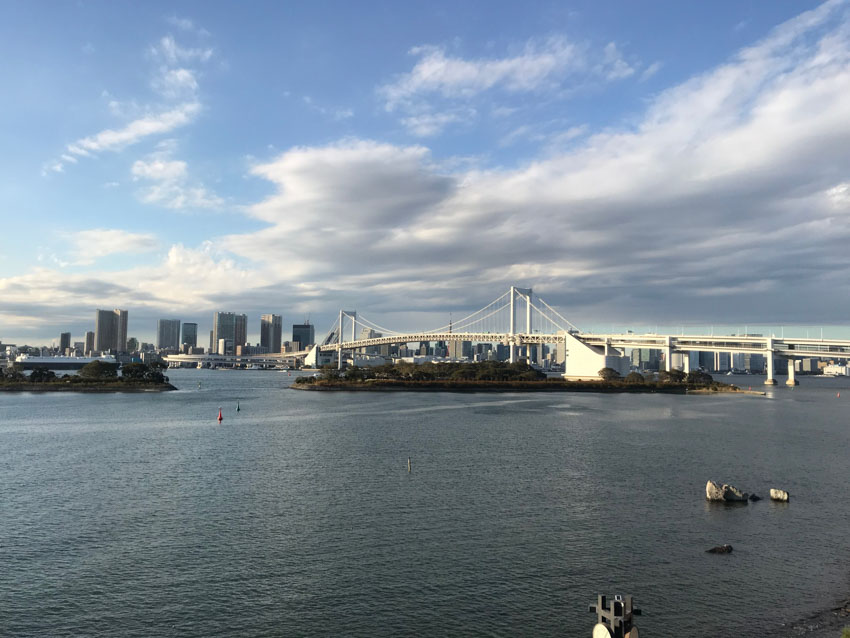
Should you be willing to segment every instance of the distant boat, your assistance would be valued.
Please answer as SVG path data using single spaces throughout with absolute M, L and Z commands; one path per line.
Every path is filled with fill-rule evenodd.
M 221 423 L 223 419 L 221 408 L 219 410 L 218 419 L 217 419 L 219 423 Z

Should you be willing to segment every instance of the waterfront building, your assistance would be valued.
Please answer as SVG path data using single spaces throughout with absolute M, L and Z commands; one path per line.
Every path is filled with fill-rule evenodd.
M 216 349 L 215 353 L 223 355 L 233 355 L 234 351 L 233 340 L 223 338 L 218 340 Z
M 197 347 L 197 323 L 190 323 L 184 322 L 182 325 L 182 335 L 181 344 L 185 344 L 191 347 Z
M 294 324 L 292 327 L 292 342 L 299 342 L 299 349 L 304 350 L 315 344 L 315 327 L 308 322 L 304 324 Z
M 87 355 L 93 351 L 94 351 L 95 335 L 94 331 L 86 331 L 85 335 L 83 352 Z
M 217 349 L 223 339 L 231 341 L 231 348 L 237 345 L 244 345 L 247 341 L 247 316 L 244 314 L 238 314 L 230 312 L 215 312 L 213 323 L 213 335 L 212 344 L 217 348 L 213 351 L 218 354 L 228 354 Z
M 96 309 L 94 349 L 101 352 L 112 350 L 116 352 L 126 352 L 127 338 L 128 310 L 115 309 L 111 311 Z
M 60 333 L 59 344 L 59 350 L 60 354 L 65 355 L 71 346 L 71 332 L 64 332 Z
M 261 317 L 260 336 L 261 334 L 260 346 L 267 348 L 267 352 L 277 353 L 281 351 L 282 331 L 282 316 L 274 314 L 263 314 Z
M 160 319 L 157 323 L 157 349 L 165 349 L 175 351 L 179 350 L 180 342 L 180 319 Z

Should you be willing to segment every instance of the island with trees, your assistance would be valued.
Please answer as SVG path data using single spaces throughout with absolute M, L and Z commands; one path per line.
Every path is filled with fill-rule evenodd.
M 372 367 L 350 367 L 343 372 L 329 366 L 312 376 L 299 377 L 291 387 L 300 390 L 390 391 L 395 390 L 434 391 L 574 391 L 642 393 L 699 393 L 742 392 L 737 386 L 717 382 L 707 373 L 700 371 L 684 372 L 677 370 L 645 374 L 631 372 L 623 378 L 612 368 L 604 368 L 599 371 L 599 380 L 566 380 L 561 377 L 551 377 L 525 363 L 511 363 L 486 361 L 473 363 L 431 363 L 419 364 L 405 363 L 389 364 Z
M 129 363 L 119 369 L 117 365 L 97 360 L 83 366 L 77 374 L 69 374 L 57 375 L 53 370 L 37 369 L 26 375 L 17 365 L 0 370 L 0 391 L 21 392 L 52 392 L 56 391 L 81 392 L 154 392 L 177 390 L 163 373 L 164 366 L 160 364 Z

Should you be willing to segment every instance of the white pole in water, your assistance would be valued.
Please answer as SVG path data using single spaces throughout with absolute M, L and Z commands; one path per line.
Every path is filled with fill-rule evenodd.
M 407 465 L 409 474 L 411 471 L 411 460 L 409 456 L 408 458 Z

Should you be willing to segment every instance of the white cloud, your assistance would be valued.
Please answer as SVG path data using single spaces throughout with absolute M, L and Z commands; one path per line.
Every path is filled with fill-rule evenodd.
M 202 108 L 198 102 L 189 102 L 170 110 L 140 118 L 131 122 L 121 129 L 107 129 L 92 136 L 82 138 L 67 146 L 68 152 L 74 155 L 85 156 L 99 152 L 117 150 L 136 143 L 149 136 L 169 132 L 192 121 Z
M 198 90 L 199 86 L 193 71 L 185 68 L 181 68 L 171 69 L 163 68 L 161 73 L 153 79 L 152 85 L 155 90 L 165 97 L 171 99 L 181 99 L 189 96 L 193 96 Z
M 663 66 L 662 62 L 656 61 L 651 64 L 641 73 L 640 80 L 642 82 L 647 80 L 654 76 Z
M 529 42 L 521 53 L 515 56 L 502 58 L 469 60 L 448 56 L 444 49 L 436 47 L 416 47 L 409 52 L 420 58 L 412 70 L 379 89 L 379 94 L 385 99 L 387 110 L 393 110 L 408 103 L 422 94 L 437 93 L 445 97 L 470 97 L 497 86 L 513 92 L 525 92 L 537 90 L 555 76 L 571 68 L 582 68 L 585 64 L 584 54 L 579 47 L 562 37 L 550 39 L 542 43 Z
M 69 236 L 74 246 L 72 253 L 75 265 L 84 265 L 91 264 L 103 257 L 115 254 L 140 254 L 155 250 L 158 245 L 157 239 L 154 235 L 146 233 L 133 233 L 119 229 L 91 229 L 72 232 Z
M 409 52 L 419 59 L 409 72 L 399 75 L 392 82 L 379 87 L 377 92 L 389 112 L 402 111 L 401 121 L 413 135 L 426 136 L 438 133 L 449 124 L 467 120 L 460 113 L 463 108 L 474 117 L 477 109 L 471 105 L 483 93 L 509 95 L 514 94 L 564 92 L 571 85 L 618 81 L 635 74 L 635 66 L 626 60 L 616 43 L 610 42 L 599 52 L 593 52 L 590 44 L 572 42 L 560 35 L 543 40 L 532 39 L 516 54 L 498 58 L 467 59 L 449 55 L 444 48 L 430 46 L 416 47 Z M 515 112 L 516 107 L 488 104 L 490 112 L 496 117 L 504 117 Z
M 174 16 L 173 15 L 166 18 L 167 23 L 183 31 L 190 32 L 200 36 L 210 36 L 209 32 L 204 28 L 197 25 L 189 18 Z
M 152 159 L 149 161 L 137 160 L 132 167 L 131 172 L 135 179 L 141 178 L 155 180 L 175 180 L 185 178 L 187 173 L 186 166 L 186 162 L 174 160 L 170 161 L 159 159 Z
M 476 112 L 473 108 L 440 113 L 424 113 L 403 118 L 402 123 L 412 134 L 418 137 L 428 137 L 439 133 L 449 124 L 461 122 L 467 122 L 475 118 Z
M 172 209 L 215 209 L 223 206 L 224 200 L 208 190 L 202 183 L 190 183 L 186 161 L 172 160 L 170 156 L 174 149 L 174 144 L 166 142 L 158 152 L 152 154 L 145 159 L 134 162 L 131 171 L 134 181 L 144 181 L 149 183 L 139 193 L 139 198 L 142 202 Z
M 192 62 L 206 62 L 212 57 L 214 52 L 212 48 L 208 47 L 204 48 L 182 48 L 170 34 L 160 39 L 160 41 L 149 49 L 151 55 L 155 58 L 163 61 L 170 66 L 176 66 Z

